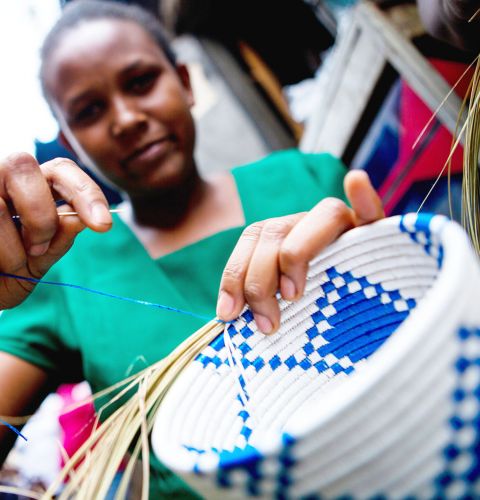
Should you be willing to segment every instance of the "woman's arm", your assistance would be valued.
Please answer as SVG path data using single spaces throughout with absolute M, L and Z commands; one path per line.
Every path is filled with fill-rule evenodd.
M 278 329 L 280 318 L 279 308 L 275 296 L 278 289 L 286 300 L 297 300 L 303 294 L 309 262 L 323 249 L 345 232 L 353 227 L 369 223 L 384 217 L 381 201 L 371 184 L 367 174 L 362 171 L 351 171 L 346 175 L 344 183 L 345 191 L 352 208 L 336 198 L 328 198 L 321 201 L 309 212 L 271 219 L 254 224 L 246 228 L 238 242 L 226 266 L 222 277 L 217 308 L 218 317 L 226 321 L 231 320 L 238 316 L 247 301 L 252 310 L 259 329 L 265 333 L 272 333 Z
M 4 352 L 0 352 L 0 416 L 15 416 L 28 414 L 33 412 L 36 406 L 46 395 L 47 374 L 41 369 L 36 366 Z M 17 437 L 16 433 L 4 425 L 0 425 L 0 465 L 3 463 Z
M 448 42 L 462 49 L 479 53 L 480 49 L 480 14 L 479 12 L 471 22 L 469 21 L 477 12 L 480 8 L 480 0 L 418 0 L 418 5 L 421 18 L 427 30 L 431 35 Z

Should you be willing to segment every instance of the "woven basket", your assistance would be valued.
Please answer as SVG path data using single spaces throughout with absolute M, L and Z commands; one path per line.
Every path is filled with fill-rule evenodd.
M 252 495 L 269 498 L 461 498 L 463 494 L 480 498 L 480 304 L 476 303 L 480 280 L 479 266 L 462 229 L 442 216 L 409 215 L 385 220 L 348 232 L 312 262 L 303 299 L 293 304 L 280 300 L 282 319 L 279 333 L 268 337 L 259 333 L 248 309 L 179 376 L 158 411 L 151 443 L 158 458 L 207 498 L 244 498 Z

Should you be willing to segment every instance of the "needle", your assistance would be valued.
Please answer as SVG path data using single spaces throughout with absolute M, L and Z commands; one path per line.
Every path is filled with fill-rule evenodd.
M 65 216 L 78 215 L 78 212 L 72 211 L 67 211 L 65 212 L 58 212 L 58 216 Z M 112 213 L 119 213 L 124 211 L 124 209 L 110 209 L 109 212 Z M 17 220 L 21 219 L 19 215 L 14 215 L 13 214 L 12 219 Z

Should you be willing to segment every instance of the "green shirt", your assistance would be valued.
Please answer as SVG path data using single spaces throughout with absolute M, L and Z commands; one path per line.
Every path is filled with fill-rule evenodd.
M 0 318 L 0 350 L 13 354 L 44 369 L 60 383 L 86 379 L 94 392 L 106 388 L 167 355 L 180 343 L 205 322 L 196 318 L 87 293 L 72 288 L 38 285 L 24 303 L 12 310 L 4 312 Z M 45 276 L 45 280 L 75 284 L 113 294 L 163 304 L 214 318 L 219 283 L 224 266 L 244 227 L 239 227 L 220 232 L 158 259 L 152 259 L 130 230 L 118 217 L 114 216 L 113 229 L 106 234 L 84 231 L 77 239 L 72 249 Z M 273 154 L 258 162 L 233 170 L 247 225 L 260 220 L 308 210 L 327 195 L 344 198 L 342 184 L 345 168 L 339 161 L 328 155 L 303 154 L 295 150 Z M 187 493 L 179 479 L 157 464 L 152 472 L 156 499 L 163 494 L 171 496 L 176 491 L 183 499 Z M 155 481 L 155 476 L 161 477 L 162 481 Z

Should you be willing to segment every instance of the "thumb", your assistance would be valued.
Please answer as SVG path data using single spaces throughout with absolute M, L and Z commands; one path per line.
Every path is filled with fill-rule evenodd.
M 345 192 L 355 215 L 355 219 L 356 225 L 362 225 L 370 223 L 385 217 L 382 202 L 379 196 L 373 187 L 367 173 L 362 170 L 352 170 L 345 175 L 344 184 Z
M 66 254 L 73 244 L 76 237 L 86 226 L 81 221 L 79 217 L 75 215 L 69 215 L 67 216 L 59 217 L 59 224 L 58 229 L 54 237 L 51 241 L 48 251 L 43 255 L 39 257 L 31 257 L 29 260 L 29 266 L 35 276 L 43 276 L 62 256 Z M 67 205 L 62 205 L 62 210 L 67 211 L 72 209 Z

